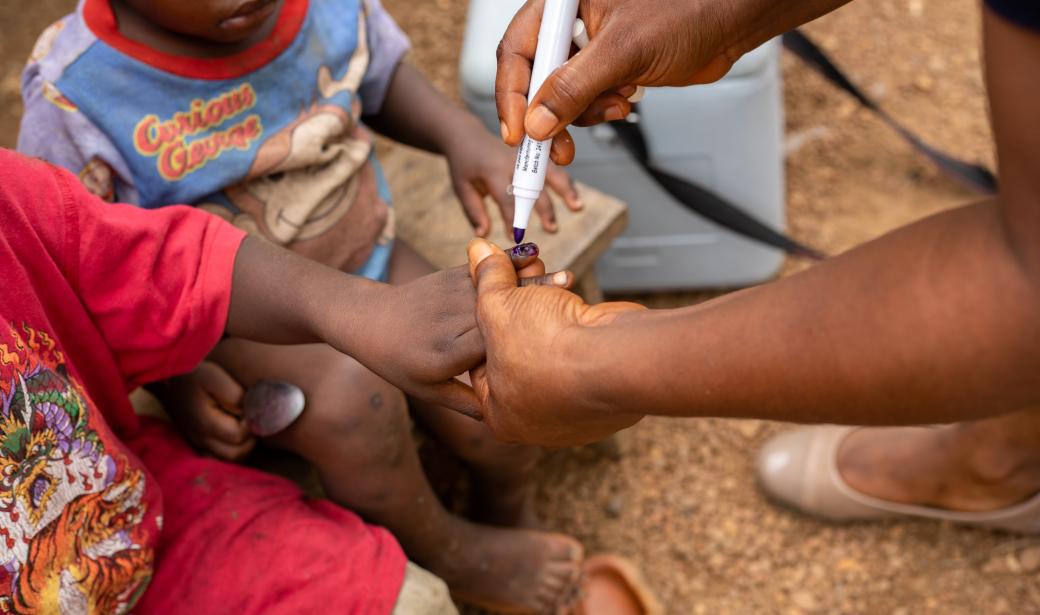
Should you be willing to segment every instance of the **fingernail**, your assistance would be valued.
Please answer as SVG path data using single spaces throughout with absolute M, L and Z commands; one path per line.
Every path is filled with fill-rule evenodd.
M 568 281 L 568 274 L 565 272 L 559 272 L 554 274 L 552 278 L 554 284 L 558 286 L 565 286 Z
M 470 241 L 467 250 L 471 263 L 478 264 L 493 254 L 497 248 L 494 244 L 484 239 L 476 238 Z
M 613 106 L 608 108 L 604 114 L 604 119 L 609 122 L 614 121 L 618 121 L 622 120 L 625 116 L 624 112 L 620 106 Z
M 618 90 L 618 92 L 623 98 L 628 98 L 635 94 L 638 88 L 633 85 L 627 85 Z
M 510 133 L 508 126 L 503 120 L 500 124 L 500 128 L 502 139 L 507 142 L 509 141 Z
M 523 258 L 538 256 L 539 252 L 539 249 L 537 245 L 533 243 L 526 243 L 515 246 L 511 250 L 511 254 L 516 257 Z
M 539 139 L 547 138 L 559 123 L 558 117 L 544 105 L 540 105 L 528 115 L 526 126 L 529 134 L 533 137 Z

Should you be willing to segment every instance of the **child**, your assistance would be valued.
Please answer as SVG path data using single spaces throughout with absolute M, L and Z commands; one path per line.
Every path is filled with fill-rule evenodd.
M 0 278 L 5 281 L 0 307 L 0 611 L 7 613 L 207 613 L 311 613 L 330 608 L 343 613 L 455 613 L 442 582 L 406 561 L 390 534 L 327 502 L 306 500 L 292 482 L 194 454 L 165 423 L 136 417 L 125 392 L 141 384 L 188 370 L 205 356 L 225 333 L 279 344 L 325 340 L 424 397 L 452 399 L 438 392 L 455 372 L 482 359 L 481 343 L 449 343 L 473 331 L 473 288 L 465 269 L 441 273 L 400 288 L 400 297 L 383 291 L 383 286 L 339 273 L 251 238 L 221 220 L 190 208 L 173 207 L 154 212 L 100 202 L 66 172 L 0 149 Z M 401 305 L 406 298 L 447 316 L 435 322 L 421 312 Z M 326 303 L 355 307 L 349 314 L 320 308 Z M 381 349 L 384 341 L 401 350 L 391 359 Z M 382 329 L 388 317 L 399 323 L 396 329 Z
M 77 11 L 43 33 L 22 81 L 26 108 L 19 148 L 73 170 L 95 194 L 152 208 L 179 202 L 194 204 L 254 234 L 337 269 L 399 284 L 430 273 L 430 266 L 394 237 L 392 209 L 362 118 L 385 134 L 448 156 L 455 187 L 479 235 L 490 228 L 482 199 L 488 193 L 505 205 L 513 154 L 485 132 L 475 119 L 453 106 L 402 60 L 408 42 L 376 0 L 253 0 L 240 2 L 159 0 L 82 0 Z M 240 420 L 219 410 L 239 405 L 242 385 L 269 378 L 292 382 L 305 391 L 308 407 L 298 421 L 268 441 L 302 455 L 314 464 L 331 499 L 390 529 L 413 560 L 445 579 L 458 598 L 502 610 L 543 611 L 570 587 L 578 544 L 569 538 L 525 529 L 499 529 L 469 522 L 448 513 L 435 498 L 410 441 L 408 409 L 474 469 L 478 514 L 490 524 L 521 527 L 532 524 L 530 473 L 539 453 L 535 449 L 497 444 L 483 425 L 440 406 L 412 398 L 353 360 L 324 345 L 278 347 L 229 338 L 166 399 L 194 399 L 179 421 L 189 438 L 225 458 L 241 458 L 253 443 Z M 577 198 L 564 175 L 554 172 L 551 183 L 577 209 Z M 539 210 L 546 229 L 555 228 L 550 208 Z M 390 357 L 400 350 L 388 343 L 383 351 Z

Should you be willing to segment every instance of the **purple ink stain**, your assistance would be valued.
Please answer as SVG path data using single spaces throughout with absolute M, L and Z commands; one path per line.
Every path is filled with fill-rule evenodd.
M 515 243 L 519 244 L 524 240 L 526 230 L 518 227 L 513 227 L 513 235 Z
M 516 246 L 510 250 L 511 256 L 517 258 L 524 258 L 535 257 L 539 255 L 539 249 L 537 245 L 533 243 L 525 243 Z

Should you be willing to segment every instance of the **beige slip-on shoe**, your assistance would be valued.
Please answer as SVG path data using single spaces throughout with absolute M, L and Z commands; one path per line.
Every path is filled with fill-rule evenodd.
M 844 481 L 837 467 L 837 452 L 842 441 L 855 427 L 821 426 L 798 429 L 780 434 L 769 441 L 760 452 L 757 461 L 756 474 L 762 489 L 772 498 L 808 514 L 833 521 L 854 521 L 877 520 L 901 516 L 925 518 L 1027 534 L 1040 533 L 1040 493 L 1022 502 L 999 510 L 975 513 L 951 511 L 923 506 L 909 505 L 882 500 L 854 490 Z

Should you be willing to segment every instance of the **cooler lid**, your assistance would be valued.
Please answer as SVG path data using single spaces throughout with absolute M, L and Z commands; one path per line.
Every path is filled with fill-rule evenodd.
M 460 62 L 460 84 L 464 95 L 484 99 L 493 99 L 497 66 L 496 51 L 502 36 L 516 12 L 524 5 L 524 0 L 471 0 L 469 9 Z M 759 72 L 768 66 L 772 58 L 779 50 L 779 42 L 774 40 L 748 53 L 738 61 L 724 79 L 738 78 Z

